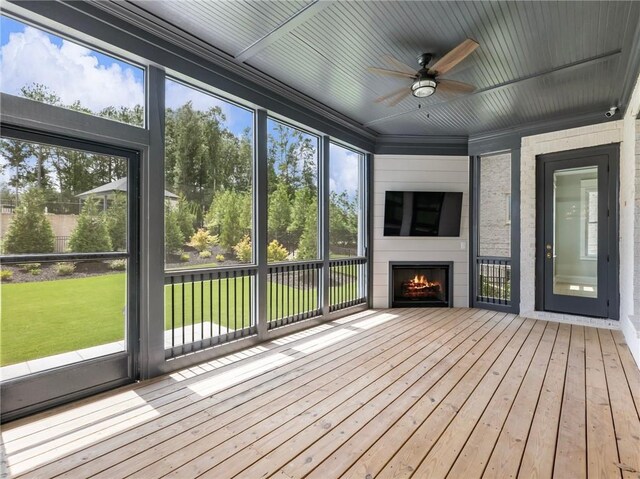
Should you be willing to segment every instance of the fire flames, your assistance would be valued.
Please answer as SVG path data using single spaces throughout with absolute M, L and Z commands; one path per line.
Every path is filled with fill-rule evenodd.
M 435 287 L 440 285 L 436 282 L 430 282 L 424 275 L 418 276 L 417 274 L 414 278 L 407 281 L 407 286 L 412 287 L 417 290 L 422 289 L 430 288 Z
M 440 282 L 430 281 L 423 275 L 416 275 L 412 278 L 402 282 L 401 288 L 403 296 L 411 298 L 438 297 L 441 291 L 441 287 Z

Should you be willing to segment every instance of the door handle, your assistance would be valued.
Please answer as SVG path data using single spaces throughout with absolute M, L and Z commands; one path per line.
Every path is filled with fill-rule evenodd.
M 548 243 L 545 248 L 546 248 L 546 258 L 548 259 L 552 259 L 552 245 Z

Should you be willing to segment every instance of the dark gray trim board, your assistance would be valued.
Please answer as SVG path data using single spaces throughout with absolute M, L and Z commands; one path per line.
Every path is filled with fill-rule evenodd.
M 247 70 L 220 56 L 216 59 L 221 63 L 226 62 L 226 66 L 215 63 L 210 58 L 206 58 L 156 35 L 86 2 L 51 2 L 27 0 L 18 2 L 6 2 L 81 32 L 88 32 L 97 39 L 158 65 L 174 70 L 234 96 L 300 123 L 366 151 L 374 151 L 375 133 L 362 127 L 335 111 L 271 79 L 261 78 L 262 85 L 248 79 L 257 77 L 255 71 L 248 75 Z
M 521 279 L 520 275 L 521 269 L 521 254 L 520 250 L 521 244 L 521 215 L 520 211 L 521 199 L 521 151 L 519 147 L 511 151 L 511 312 L 518 315 L 520 311 L 520 289 Z
M 146 129 L 95 116 L 4 93 L 0 93 L 0 123 L 7 125 L 11 125 L 28 130 L 45 130 L 50 133 L 54 133 L 63 137 L 80 137 L 84 140 L 114 144 L 120 147 L 139 149 L 149 144 L 151 133 Z
M 511 254 L 509 258 L 511 266 L 511 297 L 509 305 L 503 305 L 478 301 L 476 296 L 478 275 L 477 266 L 477 260 L 479 256 L 479 220 L 480 170 L 481 155 L 470 156 L 470 198 L 469 213 L 470 235 L 469 260 L 469 304 L 474 307 L 518 314 L 520 310 L 520 243 L 521 239 L 520 232 L 520 148 L 509 150 L 511 157 L 511 238 Z
M 604 107 L 600 110 L 557 119 L 552 121 L 544 121 L 522 125 L 506 130 L 482 133 L 470 136 L 468 145 L 469 155 L 478 155 L 507 150 L 519 149 L 521 146 L 521 139 L 524 137 L 596 124 L 619 120 L 621 117 L 619 112 L 611 118 L 605 117 L 605 111 L 609 109 Z
M 414 136 L 392 135 L 382 135 L 377 137 L 375 147 L 375 154 L 404 155 L 435 155 L 468 156 L 468 138 L 463 136 Z
M 365 157 L 364 187 L 365 191 L 365 200 L 367 205 L 365 231 L 365 249 L 364 254 L 367 258 L 368 262 L 367 273 L 367 283 L 368 307 L 373 307 L 373 266 L 374 262 L 373 239 L 374 235 L 373 214 L 373 199 L 374 193 L 373 189 L 374 181 L 373 154 L 366 154 Z
M 479 168 L 480 156 L 470 156 L 469 159 L 469 273 L 468 289 L 469 299 L 468 301 L 471 308 L 476 306 L 477 275 L 476 260 L 478 253 L 478 206 L 479 184 Z
M 0 383 L 0 418 L 3 423 L 72 401 L 97 394 L 121 386 L 132 383 L 131 379 L 122 377 L 125 372 L 122 367 L 126 354 L 121 353 L 98 359 L 75 364 L 38 374 L 33 374 L 17 380 Z M 63 384 L 73 391 L 68 394 L 51 397 L 51 391 L 50 384 Z M 91 367 L 93 362 L 99 362 L 101 375 L 95 375 L 95 368 Z
M 140 280 L 141 314 L 140 348 L 141 352 L 140 369 L 140 379 L 148 379 L 161 373 L 159 366 L 164 360 L 164 303 L 154 299 L 164 297 L 164 157 L 165 97 L 164 93 L 165 83 L 164 71 L 155 67 L 148 67 L 147 112 L 147 124 L 149 128 L 149 147 L 144 153 L 141 168 L 141 189 L 140 194 L 141 210 L 140 223 L 141 235 L 140 239 L 141 251 L 147 253 L 141 255 L 141 276 Z

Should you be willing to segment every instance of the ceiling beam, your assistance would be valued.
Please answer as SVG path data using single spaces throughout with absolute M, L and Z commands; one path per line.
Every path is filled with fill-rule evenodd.
M 332 0 L 314 0 L 312 3 L 308 4 L 282 23 L 265 35 L 243 50 L 234 57 L 237 62 L 244 62 L 270 45 L 276 42 L 288 34 L 296 28 L 332 4 Z

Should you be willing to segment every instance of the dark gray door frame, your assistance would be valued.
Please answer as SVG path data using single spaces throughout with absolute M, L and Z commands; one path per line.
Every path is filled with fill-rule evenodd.
M 125 336 L 127 341 L 126 351 L 5 381 L 0 384 L 1 410 L 2 423 L 64 403 L 133 382 L 139 377 L 139 284 L 140 280 L 139 267 L 139 186 L 140 152 L 100 143 L 93 142 L 2 124 L 0 128 L 0 135 L 27 141 L 37 142 L 96 153 L 126 158 L 128 162 L 128 246 L 126 255 L 128 259 L 127 282 L 127 324 Z M 58 261 L 80 259 L 84 254 L 63 253 L 55 256 Z M 90 253 L 85 256 L 96 255 Z
M 509 150 L 511 154 L 511 240 L 510 248 L 511 252 L 510 260 L 511 272 L 510 304 L 506 305 L 496 304 L 478 301 L 477 297 L 478 285 L 478 275 L 477 260 L 479 256 L 480 189 L 481 185 L 480 171 L 481 155 L 470 156 L 469 181 L 470 190 L 469 211 L 470 238 L 469 255 L 469 303 L 471 307 L 501 311 L 518 314 L 520 309 L 520 183 L 520 148 Z
M 546 310 L 586 316 L 602 317 L 619 320 L 619 247 L 618 243 L 619 221 L 619 144 L 612 144 L 536 156 L 536 255 L 535 304 L 536 310 L 542 311 Z M 554 165 L 566 168 L 598 164 L 607 176 L 599 185 L 605 185 L 608 191 L 607 202 L 604 208 L 609 211 L 605 229 L 599 229 L 599 241 L 606 240 L 608 244 L 608 252 L 604 253 L 609 259 L 605 262 L 603 254 L 599 254 L 598 279 L 602 289 L 606 291 L 606 297 L 602 297 L 606 304 L 599 312 L 594 308 L 580 307 L 585 304 L 579 297 L 574 301 L 564 301 L 576 313 L 560 308 L 548 309 L 550 289 L 545 280 L 549 267 L 545 259 L 545 230 L 551 227 L 552 218 L 545 214 L 545 196 L 549 194 L 545 189 L 545 178 L 550 172 Z M 605 276 L 607 280 L 601 281 Z

